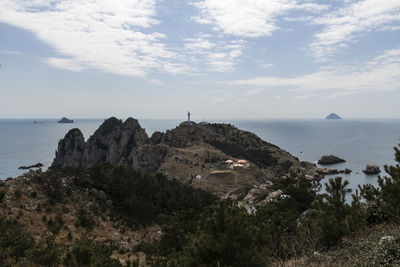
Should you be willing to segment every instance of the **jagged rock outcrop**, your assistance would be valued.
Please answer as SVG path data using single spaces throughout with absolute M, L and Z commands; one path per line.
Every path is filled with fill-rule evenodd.
M 52 164 L 52 167 L 62 168 L 67 167 L 73 167 L 77 168 L 81 167 L 82 160 L 86 145 L 82 132 L 79 129 L 75 128 L 69 131 L 65 136 L 64 139 L 61 139 L 58 144 L 58 148 L 56 152 L 55 158 Z
M 117 164 L 126 164 L 128 157 L 131 153 L 131 152 L 147 142 L 148 137 L 144 129 L 142 129 L 137 120 L 130 118 L 123 122 L 113 117 L 106 120 L 92 136 L 88 140 L 82 161 L 81 168 L 88 168 L 100 162 L 106 162 L 114 165 Z

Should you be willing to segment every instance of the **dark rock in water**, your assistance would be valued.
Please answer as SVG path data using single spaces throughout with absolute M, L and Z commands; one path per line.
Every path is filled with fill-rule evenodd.
M 335 169 L 325 168 L 318 168 L 317 171 L 317 173 L 324 176 L 327 175 L 332 175 L 341 173 L 338 171 L 340 170 Z
M 37 164 L 26 166 L 22 166 L 17 169 L 27 169 L 36 168 L 40 168 L 44 166 L 42 163 L 37 163 Z
M 333 155 L 325 155 L 321 157 L 322 158 L 318 160 L 318 164 L 325 165 L 335 164 L 339 163 L 346 162 L 345 160 Z
M 65 117 L 62 118 L 62 119 L 57 122 L 60 123 L 74 123 L 74 121 L 69 119 Z
M 338 120 L 342 119 L 340 116 L 334 113 L 329 114 L 326 118 L 327 119 L 335 119 L 333 120 L 338 119 Z
M 372 174 L 370 175 L 378 174 L 380 173 L 380 169 L 379 166 L 375 165 L 372 165 L 368 164 L 363 172 L 366 174 Z
M 352 171 L 352 170 L 347 168 L 343 170 L 338 171 L 340 172 L 338 173 L 344 174 L 342 173 L 346 174 L 350 174 Z
M 344 172 L 345 174 L 349 174 L 353 171 L 351 169 L 345 168 Z

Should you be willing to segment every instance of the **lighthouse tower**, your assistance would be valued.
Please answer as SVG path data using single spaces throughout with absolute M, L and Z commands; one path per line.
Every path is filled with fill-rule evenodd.
M 190 121 L 190 118 L 191 114 L 189 110 L 187 114 L 188 118 L 188 121 Z

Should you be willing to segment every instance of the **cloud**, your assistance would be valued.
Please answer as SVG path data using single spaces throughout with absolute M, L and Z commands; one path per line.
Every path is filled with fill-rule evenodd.
M 346 1 L 344 6 L 323 16 L 314 19 L 312 23 L 323 26 L 323 30 L 315 35 L 315 40 L 310 46 L 315 57 L 319 60 L 323 60 L 334 54 L 339 50 L 347 47 L 349 43 L 356 40 L 357 34 L 369 31 L 398 30 L 398 25 L 389 25 L 392 23 L 400 23 L 400 1 L 392 0 L 364 0 L 360 1 Z
M 275 65 L 271 63 L 264 63 L 260 65 L 260 68 L 263 69 L 269 69 Z
M 57 68 L 64 69 L 72 71 L 82 71 L 83 68 L 76 62 L 72 59 L 64 58 L 49 58 L 44 61 L 51 65 Z
M 188 60 L 187 64 L 194 66 L 198 69 L 200 68 L 202 72 L 224 72 L 233 71 L 235 65 L 239 59 L 243 52 L 244 44 L 247 43 L 243 40 L 222 40 L 216 36 L 217 40 L 212 41 L 212 36 L 202 34 L 198 34 L 198 37 L 184 39 L 184 50 L 181 51 Z
M 17 55 L 21 55 L 22 53 L 17 51 L 7 50 L 0 50 L 0 53 L 3 54 Z
M 200 11 L 199 15 L 193 18 L 196 21 L 201 24 L 208 24 L 213 25 L 216 31 L 221 31 L 225 34 L 243 37 L 253 37 L 270 36 L 273 32 L 279 28 L 276 24 L 277 18 L 291 10 L 302 10 L 308 12 L 320 12 L 329 8 L 328 6 L 307 2 L 292 0 L 271 0 L 267 1 L 253 0 L 232 0 L 228 1 L 216 0 L 204 0 L 191 3 Z
M 52 46 L 61 56 L 53 57 L 45 61 L 56 67 L 77 71 L 87 69 L 94 69 L 117 74 L 133 76 L 142 76 L 151 70 L 160 70 L 173 73 L 185 71 L 185 67 L 181 65 L 171 65 L 170 60 L 174 58 L 176 54 L 169 50 L 163 42 L 166 36 L 160 33 L 151 31 L 151 27 L 159 23 L 155 18 L 156 12 L 156 0 L 90 0 L 86 1 L 74 0 L 43 1 L 39 0 L 31 1 L 1 0 L 0 5 L 0 22 L 12 25 L 34 32 L 38 38 Z
M 369 92 L 376 92 L 390 90 L 400 90 L 400 49 L 385 50 L 381 55 L 377 56 L 373 60 L 355 65 L 346 65 L 326 68 L 322 68 L 315 72 L 309 74 L 291 78 L 269 77 L 262 77 L 251 79 L 231 81 L 223 81 L 224 84 L 243 86 L 253 86 L 267 89 L 280 87 L 293 92 L 302 92 L 301 95 L 305 95 L 304 92 L 315 93 L 327 92 L 332 97 L 336 97 Z
M 247 96 L 259 94 L 260 92 L 265 91 L 265 88 L 254 88 L 256 89 L 251 89 L 244 92 L 244 95 L 248 95 Z
M 150 79 L 149 82 L 155 85 L 161 85 L 159 86 L 164 85 L 164 82 L 159 79 Z
M 307 93 L 307 94 L 295 96 L 293 99 L 298 100 L 302 100 L 307 99 L 311 97 L 316 96 L 316 94 L 312 93 Z

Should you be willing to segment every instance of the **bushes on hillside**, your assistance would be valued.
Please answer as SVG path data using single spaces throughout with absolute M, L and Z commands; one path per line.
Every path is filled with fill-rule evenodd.
M 27 233 L 15 222 L 0 217 L 0 266 L 59 266 L 61 263 L 67 266 L 108 266 L 113 267 L 122 266 L 118 260 L 112 258 L 111 255 L 116 248 L 111 242 L 96 242 L 86 236 L 76 240 L 71 247 L 58 243 L 54 234 L 47 232 L 43 233 L 39 240 L 35 241 L 31 235 Z
M 270 152 L 266 150 L 256 149 L 245 149 L 240 146 L 236 144 L 226 142 L 222 142 L 214 140 L 210 142 L 211 145 L 220 150 L 224 152 L 224 153 L 233 157 L 246 159 L 261 167 L 268 167 L 277 163 L 277 160 L 271 156 Z

